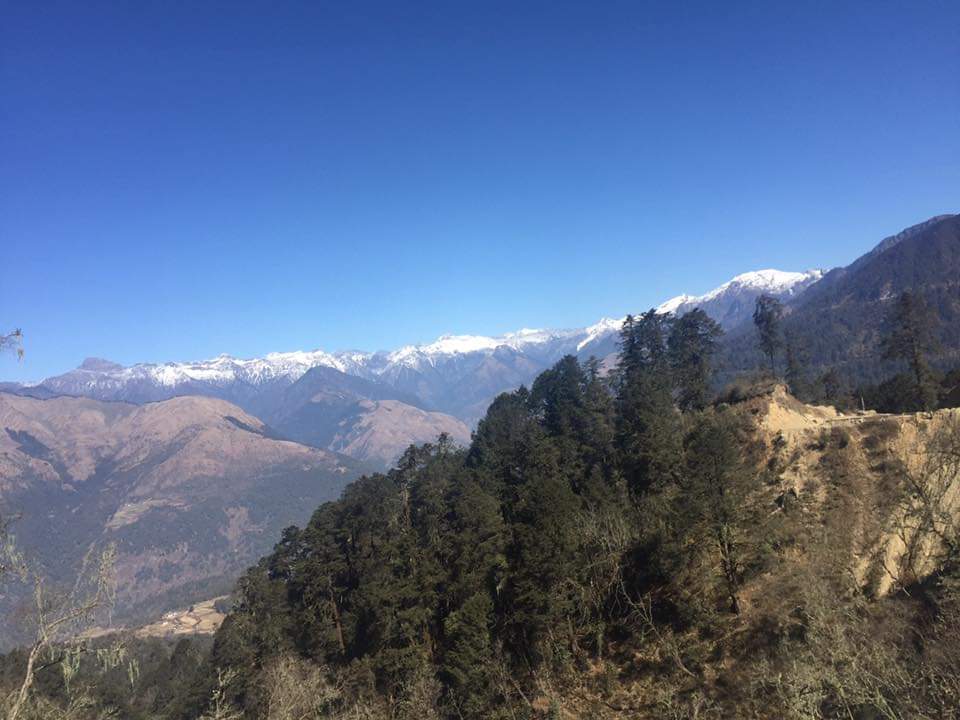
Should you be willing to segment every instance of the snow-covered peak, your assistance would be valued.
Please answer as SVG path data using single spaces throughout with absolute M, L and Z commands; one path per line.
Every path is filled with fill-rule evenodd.
M 804 272 L 792 272 L 773 269 L 764 269 L 740 274 L 729 281 L 702 295 L 696 296 L 684 294 L 667 300 L 655 309 L 661 314 L 672 314 L 683 308 L 688 308 L 718 300 L 727 295 L 739 292 L 748 292 L 754 294 L 769 294 L 779 297 L 789 297 L 822 278 L 824 270 L 815 269 Z
M 578 343 L 576 347 L 577 352 L 581 351 L 590 344 L 613 333 L 618 333 L 622 327 L 626 317 L 618 319 L 608 318 L 602 318 L 599 322 L 584 329 L 582 338 Z
M 418 347 L 419 351 L 428 355 L 443 355 L 462 354 L 485 350 L 495 349 L 500 343 L 496 338 L 472 335 L 444 335 L 432 343 Z
M 565 331 L 523 328 L 518 331 L 506 334 L 498 338 L 501 344 L 505 344 L 513 348 L 518 349 L 528 345 L 548 342 L 554 339 Z
M 387 366 L 398 364 L 412 365 L 421 360 L 428 360 L 440 356 L 448 356 L 494 349 L 498 344 L 494 338 L 484 336 L 462 335 L 445 335 L 428 344 L 404 346 L 388 354 L 387 358 L 388 362 Z
M 682 294 L 666 301 L 657 306 L 656 311 L 659 314 L 671 314 L 675 312 L 682 306 L 692 303 L 697 302 L 699 298 L 686 294 Z
M 818 280 L 823 276 L 823 271 L 819 269 L 810 270 L 805 272 L 791 272 L 772 269 L 764 269 L 740 274 L 704 296 L 704 299 L 711 299 L 734 287 L 747 288 L 753 290 L 781 295 L 789 293 L 800 284 L 809 284 Z
M 582 331 L 572 330 L 549 330 L 524 328 L 520 330 L 495 337 L 471 335 L 445 335 L 430 343 L 405 346 L 389 354 L 386 369 L 393 365 L 405 365 L 413 368 L 421 363 L 434 364 L 446 358 L 475 353 L 491 353 L 500 348 L 507 348 L 520 351 L 561 339 L 572 337 Z
M 183 362 L 171 362 L 160 364 L 142 363 L 127 367 L 101 361 L 94 363 L 87 361 L 74 373 L 84 375 L 83 381 L 92 385 L 118 385 L 136 381 L 145 381 L 169 387 L 195 382 L 223 384 L 239 381 L 256 384 L 279 378 L 295 380 L 315 366 L 327 366 L 345 371 L 346 364 L 338 358 L 323 351 L 311 351 L 277 352 L 267 354 L 264 358 L 238 359 L 224 353 L 206 361 Z

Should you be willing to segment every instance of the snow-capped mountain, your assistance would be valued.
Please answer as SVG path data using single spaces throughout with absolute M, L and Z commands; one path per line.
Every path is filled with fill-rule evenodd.
M 769 295 L 787 302 L 823 277 L 825 271 L 818 269 L 801 272 L 790 272 L 767 269 L 741 274 L 711 291 L 699 296 L 680 295 L 666 301 L 656 308 L 658 312 L 665 314 L 682 314 L 699 307 L 726 329 L 730 329 L 745 321 L 751 316 L 757 298 L 762 295 Z
M 136 402 L 156 401 L 180 395 L 204 395 L 224 398 L 259 416 L 282 421 L 277 405 L 280 394 L 297 393 L 296 384 L 313 368 L 326 368 L 371 382 L 378 398 L 411 403 L 426 411 L 442 411 L 470 423 L 481 417 L 490 401 L 499 393 L 530 382 L 543 370 L 567 354 L 605 358 L 615 352 L 623 319 L 604 318 L 590 327 L 563 330 L 525 329 L 499 336 L 445 335 L 430 343 L 405 346 L 392 351 L 367 352 L 359 351 L 328 352 L 321 350 L 271 353 L 261 358 L 240 359 L 225 355 L 199 362 L 144 363 L 126 367 L 100 359 L 88 359 L 78 369 L 43 381 L 37 390 L 109 400 Z M 681 295 L 664 302 L 656 309 L 662 313 L 683 313 L 698 306 L 728 329 L 750 317 L 757 296 L 767 293 L 788 301 L 823 276 L 819 269 L 802 273 L 764 270 L 742 274 L 701 296 Z M 316 392 L 315 382 L 309 386 L 309 393 Z
M 268 353 L 264 358 L 238 359 L 224 353 L 210 360 L 194 362 L 170 362 L 162 364 L 138 364 L 126 367 L 98 358 L 89 358 L 73 373 L 72 381 L 77 382 L 87 381 L 91 387 L 121 386 L 132 382 L 147 381 L 168 387 L 194 382 L 203 382 L 223 385 L 238 382 L 258 384 L 279 379 L 296 380 L 312 367 L 323 365 L 345 371 L 350 364 L 324 351 Z M 44 381 L 45 386 L 51 387 L 61 380 L 62 376 Z

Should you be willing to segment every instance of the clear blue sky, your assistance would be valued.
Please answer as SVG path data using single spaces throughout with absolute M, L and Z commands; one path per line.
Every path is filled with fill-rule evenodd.
M 74 367 L 87 355 L 125 362 L 203 358 L 223 352 L 244 356 L 301 348 L 388 348 L 449 333 L 493 334 L 522 327 L 573 327 L 654 304 L 678 292 L 702 292 L 740 272 L 765 267 L 796 269 L 847 263 L 887 235 L 936 213 L 960 211 L 960 2 L 582 2 L 301 2 L 38 2 L 4 1 L 0 36 L 0 326 L 25 329 L 27 359 L 0 358 L 0 379 L 35 379 Z

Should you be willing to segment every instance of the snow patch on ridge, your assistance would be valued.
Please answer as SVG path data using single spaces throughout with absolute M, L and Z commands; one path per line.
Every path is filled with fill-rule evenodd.
M 701 296 L 680 295 L 666 301 L 655 309 L 660 314 L 672 314 L 682 307 L 706 303 L 732 291 L 742 290 L 786 296 L 794 294 L 799 286 L 802 289 L 824 277 L 824 270 L 815 269 L 804 272 L 791 272 L 772 269 L 764 269 L 741 274 Z
M 592 343 L 613 333 L 618 333 L 622 327 L 626 317 L 618 319 L 604 318 L 597 323 L 584 329 L 585 335 L 576 346 L 577 352 L 582 351 L 584 347 Z
M 85 362 L 76 372 L 88 376 L 86 383 L 87 387 L 104 386 L 113 387 L 137 381 L 151 382 L 161 386 L 171 387 L 191 382 L 201 382 L 223 384 L 239 381 L 255 384 L 281 378 L 295 380 L 315 366 L 326 366 L 343 370 L 347 364 L 334 356 L 320 350 L 269 353 L 264 358 L 238 359 L 226 354 L 204 361 L 190 362 L 170 362 L 162 364 L 150 364 L 144 363 L 126 367 L 113 364 Z
M 402 365 L 415 368 L 422 364 L 433 365 L 443 359 L 476 353 L 491 353 L 501 348 L 506 348 L 519 351 L 532 347 L 545 345 L 556 340 L 571 338 L 583 331 L 575 330 L 549 330 L 524 328 L 498 337 L 467 335 L 445 335 L 428 344 L 405 346 L 387 355 L 387 366 L 378 369 L 377 374 L 385 373 L 391 366 Z

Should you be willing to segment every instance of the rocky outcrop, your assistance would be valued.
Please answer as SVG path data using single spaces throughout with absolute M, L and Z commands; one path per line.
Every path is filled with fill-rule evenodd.
M 756 418 L 759 438 L 766 448 L 765 460 L 776 509 L 791 505 L 806 527 L 806 540 L 825 539 L 835 559 L 844 565 L 861 590 L 872 595 L 882 595 L 911 584 L 937 570 L 951 546 L 955 546 L 960 528 L 960 409 L 900 415 L 837 413 L 834 409 L 804 405 L 778 387 L 773 392 L 745 403 L 746 410 Z

